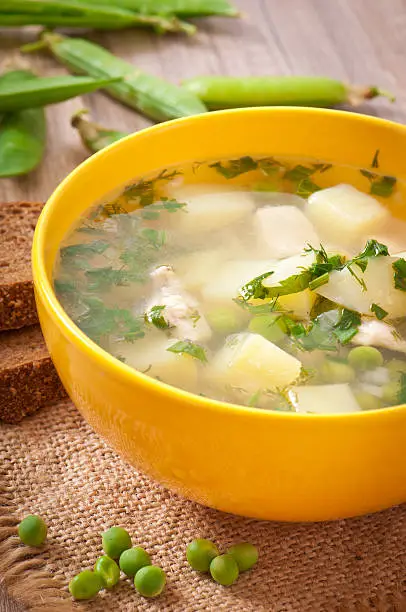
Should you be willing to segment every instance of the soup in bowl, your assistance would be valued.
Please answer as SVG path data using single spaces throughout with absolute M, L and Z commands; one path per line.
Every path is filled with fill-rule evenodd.
M 191 499 L 222 510 L 260 518 L 283 520 L 323 520 L 371 512 L 406 500 L 406 466 L 401 452 L 406 440 L 406 229 L 406 168 L 399 153 L 406 137 L 406 129 L 386 121 L 333 111 L 282 108 L 228 111 L 179 120 L 142 131 L 97 154 L 72 173 L 53 194 L 41 217 L 34 240 L 34 276 L 40 319 L 51 355 L 70 396 L 84 416 L 126 459 L 170 488 Z

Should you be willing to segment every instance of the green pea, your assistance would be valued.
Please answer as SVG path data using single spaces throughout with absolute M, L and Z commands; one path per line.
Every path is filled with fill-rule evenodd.
M 105 588 L 111 588 L 117 584 L 120 578 L 120 570 L 116 562 L 108 556 L 105 555 L 98 558 L 95 564 L 94 568 L 94 572 L 99 575 Z
M 392 381 L 382 386 L 382 398 L 385 403 L 391 405 L 395 405 L 399 404 L 399 398 L 400 386 L 399 382 Z
M 211 310 L 206 313 L 206 318 L 213 331 L 224 334 L 229 334 L 234 333 L 240 330 L 243 324 L 244 317 L 234 308 L 218 307 Z
M 188 544 L 186 554 L 188 562 L 193 569 L 203 572 L 208 572 L 210 568 L 210 564 L 215 557 L 219 555 L 219 551 L 216 545 L 208 539 L 196 539 Z
M 134 584 L 138 592 L 144 597 L 151 598 L 160 595 L 164 588 L 166 581 L 166 577 L 164 572 L 159 566 L 149 565 L 140 569 L 136 574 L 134 580 Z
M 216 557 L 212 561 L 210 565 L 210 572 L 213 579 L 218 583 L 224 586 L 229 586 L 235 582 L 239 575 L 239 570 L 238 565 L 233 555 L 227 553 Z
M 401 379 L 402 374 L 406 373 L 406 361 L 398 359 L 391 359 L 386 365 L 388 369 L 391 380 L 397 381 Z
M 362 410 L 373 410 L 378 409 L 382 407 L 382 401 L 377 397 L 370 393 L 363 391 L 359 391 L 354 394 L 357 401 Z
M 351 366 L 357 370 L 370 370 L 374 369 L 383 365 L 384 360 L 382 355 L 379 350 L 373 347 L 367 346 L 359 346 L 350 350 L 348 354 L 348 361 Z
M 258 560 L 258 551 L 256 547 L 248 542 L 244 542 L 230 547 L 227 552 L 233 556 L 238 566 L 239 571 L 242 572 L 248 570 L 255 565 Z
M 103 549 L 106 554 L 113 559 L 118 559 L 123 552 L 128 549 L 132 546 L 131 538 L 127 531 L 124 528 L 116 526 L 115 525 L 102 534 Z
M 250 332 L 258 334 L 262 336 L 268 340 L 274 343 L 279 343 L 284 340 L 286 336 L 284 332 L 280 326 L 278 322 L 278 317 L 271 315 L 266 314 L 253 317 L 250 322 L 248 328 Z
M 29 515 L 23 519 L 18 526 L 18 533 L 19 537 L 23 543 L 29 546 L 38 547 L 44 543 L 47 535 L 47 527 L 43 519 L 37 515 Z
M 355 372 L 353 368 L 347 364 L 329 359 L 326 359 L 323 364 L 321 368 L 321 375 L 323 379 L 327 382 L 336 383 L 349 383 L 355 381 Z
M 103 583 L 101 577 L 97 574 L 89 570 L 84 570 L 75 576 L 69 583 L 69 591 L 74 599 L 79 600 L 86 600 L 95 597 L 99 591 L 103 588 Z
M 150 557 L 144 549 L 140 547 L 135 547 L 124 551 L 121 555 L 119 560 L 119 564 L 120 568 L 127 576 L 132 577 L 143 567 L 151 565 Z

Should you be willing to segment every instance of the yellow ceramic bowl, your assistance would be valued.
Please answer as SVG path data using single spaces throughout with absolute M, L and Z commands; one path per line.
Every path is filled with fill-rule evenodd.
M 133 178 L 170 165 L 195 160 L 269 154 L 308 156 L 339 164 L 368 167 L 376 149 L 380 149 L 380 171 L 406 180 L 406 127 L 378 119 L 344 112 L 296 108 L 258 108 L 213 113 L 173 121 L 141 131 L 100 152 L 78 167 L 57 189 L 44 208 L 36 230 L 33 251 L 34 278 L 40 321 L 53 360 L 70 397 L 89 423 L 128 461 L 167 487 L 203 504 L 229 512 L 258 518 L 291 521 L 308 521 L 332 519 L 372 512 L 406 501 L 406 406 L 346 415 L 304 415 L 271 412 L 235 406 L 196 396 L 153 380 L 116 360 L 93 343 L 73 324 L 56 299 L 52 286 L 52 270 L 60 242 L 79 215 L 105 194 Z

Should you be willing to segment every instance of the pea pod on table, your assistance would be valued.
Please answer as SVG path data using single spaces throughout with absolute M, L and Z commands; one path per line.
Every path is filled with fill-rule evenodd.
M 105 89 L 112 97 L 137 110 L 154 120 L 161 121 L 201 113 L 207 110 L 205 106 L 196 95 L 161 78 L 145 73 L 135 66 L 117 57 L 102 47 L 83 39 L 64 37 L 60 35 L 46 32 L 42 37 L 42 42 L 37 43 L 37 47 L 42 46 L 49 49 L 57 59 L 75 73 L 86 74 L 95 78 L 107 78 L 121 77 L 121 81 L 107 85 Z M 33 49 L 29 45 L 28 50 Z
M 210 110 L 232 108 L 258 106 L 302 106 L 331 107 L 341 104 L 348 103 L 355 106 L 366 100 L 382 95 L 394 100 L 392 95 L 374 86 L 362 87 L 347 85 L 337 80 L 325 77 L 283 76 L 269 76 L 257 77 L 253 76 L 241 77 L 203 76 L 184 80 L 182 85 L 185 89 L 199 97 Z
M 91 153 L 95 153 L 109 145 L 120 140 L 129 134 L 115 130 L 108 129 L 83 117 L 87 112 L 86 110 L 81 110 L 74 114 L 71 119 L 71 124 L 78 132 L 83 144 Z
M 151 27 L 162 32 L 170 31 L 174 32 L 183 31 L 189 34 L 194 33 L 195 29 L 193 25 L 183 22 L 175 17 L 155 14 L 141 14 L 118 7 L 104 1 L 102 5 L 89 3 L 81 0 L 2 0 L 0 6 L 0 26 L 9 26 L 40 25 L 48 27 L 73 27 L 103 29 L 117 29 L 135 27 Z
M 212 16 L 235 17 L 239 14 L 236 8 L 232 6 L 228 0 L 115 0 L 115 5 L 120 7 L 126 9 L 145 14 L 174 15 L 182 17 L 199 17 Z M 91 4 L 97 4 L 101 5 L 106 3 L 110 0 L 85 0 Z
M 0 76 L 0 112 L 9 112 L 38 107 L 58 103 L 77 96 L 93 92 L 112 83 L 119 81 L 119 78 L 97 79 L 85 76 L 74 76 L 36 77 L 32 79 L 16 79 L 11 82 L 5 76 Z
M 17 176 L 27 174 L 38 166 L 44 156 L 46 136 L 46 124 L 44 108 L 34 108 L 6 114 L 0 120 L 0 178 Z M 36 76 L 30 71 L 16 70 L 8 73 L 1 78 L 4 85 L 7 81 L 10 85 L 14 82 L 25 80 L 35 80 Z

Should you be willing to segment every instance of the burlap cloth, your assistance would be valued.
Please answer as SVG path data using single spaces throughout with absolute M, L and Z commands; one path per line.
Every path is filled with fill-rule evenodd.
M 202 507 L 172 494 L 126 464 L 89 428 L 72 405 L 67 402 L 46 409 L 16 425 L 0 425 L 2 504 L 0 515 L 0 572 L 11 595 L 20 600 L 31 610 L 79 610 L 128 611 L 132 610 L 167 611 L 293 612 L 368 611 L 390 612 L 406 611 L 406 505 L 363 518 L 319 524 L 289 524 L 262 522 L 233 516 Z M 167 571 L 167 589 L 157 600 L 144 600 L 136 593 L 129 580 L 123 580 L 111 592 L 104 592 L 92 602 L 72 604 L 65 588 L 72 576 L 83 568 L 91 568 L 101 549 L 100 533 L 114 523 L 126 527 L 136 543 L 149 550 L 154 561 Z M 185 562 L 185 544 L 197 536 L 212 538 L 222 549 L 235 542 L 248 540 L 260 548 L 260 560 L 256 568 L 240 576 L 238 582 L 229 588 L 218 586 L 207 577 L 192 571 Z M 28 513 L 40 513 L 49 526 L 48 543 L 36 556 L 26 558 L 31 549 L 19 545 L 15 532 L 16 521 Z

